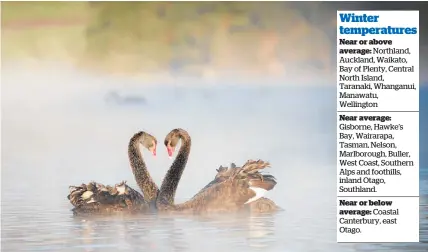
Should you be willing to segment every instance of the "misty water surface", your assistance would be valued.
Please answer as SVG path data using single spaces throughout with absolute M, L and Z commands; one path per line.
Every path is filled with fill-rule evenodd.
M 426 243 L 398 245 L 336 244 L 335 89 L 286 87 L 282 88 L 242 87 L 180 88 L 166 85 L 144 86 L 130 79 L 94 75 L 59 66 L 39 64 L 26 68 L 20 62 L 3 66 L 2 77 L 2 250 L 7 251 L 209 251 L 378 251 L 382 248 L 388 251 L 426 251 Z M 130 137 L 139 130 L 150 132 L 161 142 L 166 134 L 175 127 L 187 128 L 192 137 L 193 145 L 190 158 L 177 192 L 177 202 L 181 202 L 191 197 L 213 177 L 218 166 L 234 162 L 241 164 L 248 159 L 262 159 L 270 161 L 272 165 L 269 172 L 277 177 L 278 185 L 267 195 L 286 210 L 274 215 L 197 217 L 193 216 L 168 216 L 146 215 L 131 217 L 74 218 L 70 212 L 71 206 L 67 200 L 68 186 L 93 180 L 110 185 L 126 179 L 132 187 L 136 188 L 127 160 L 127 144 Z M 170 163 L 164 147 L 160 145 L 156 159 L 144 153 L 150 171 L 156 182 L 160 182 Z M 421 239 L 427 242 L 427 172 L 423 169 L 421 176 Z

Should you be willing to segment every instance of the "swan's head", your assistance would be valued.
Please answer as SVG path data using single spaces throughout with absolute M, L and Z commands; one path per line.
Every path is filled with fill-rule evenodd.
M 143 132 L 142 136 L 140 139 L 140 143 L 146 148 L 154 155 L 152 156 L 156 156 L 156 153 L 157 141 L 155 137 L 147 133 Z
M 172 156 L 175 151 L 175 149 L 181 137 L 180 129 L 174 129 L 167 135 L 164 141 L 164 143 L 167 149 L 169 157 L 173 157 Z

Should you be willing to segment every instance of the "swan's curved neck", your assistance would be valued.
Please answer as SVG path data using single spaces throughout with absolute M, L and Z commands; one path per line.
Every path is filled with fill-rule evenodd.
M 176 191 L 183 172 L 187 162 L 190 151 L 191 145 L 191 139 L 188 133 L 182 130 L 178 132 L 182 143 L 179 151 L 173 163 L 165 176 L 161 186 L 158 198 L 158 202 L 163 205 L 173 205 Z
M 131 139 L 129 143 L 128 150 L 128 155 L 132 171 L 134 175 L 136 181 L 143 194 L 145 199 L 149 202 L 153 202 L 156 200 L 159 190 L 158 188 L 152 179 L 147 169 L 147 167 L 143 159 L 140 148 L 140 143 L 139 139 L 144 136 L 140 133 L 135 135 Z

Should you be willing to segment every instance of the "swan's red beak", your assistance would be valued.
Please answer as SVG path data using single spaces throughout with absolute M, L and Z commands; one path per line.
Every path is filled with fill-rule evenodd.
M 174 148 L 172 147 L 167 147 L 167 149 L 169 157 L 172 157 L 174 150 Z

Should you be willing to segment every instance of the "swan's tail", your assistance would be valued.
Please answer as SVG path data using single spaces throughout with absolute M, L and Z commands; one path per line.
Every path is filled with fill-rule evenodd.
M 78 186 L 70 186 L 70 192 L 67 197 L 72 205 L 74 206 L 73 212 L 75 215 L 82 214 L 109 213 L 128 210 L 133 211 L 140 210 L 147 206 L 143 196 L 139 193 L 127 185 L 125 180 L 114 186 L 104 186 L 103 184 L 92 182 Z
M 267 174 L 263 174 L 259 172 L 264 169 L 270 167 L 270 163 L 262 160 L 252 161 L 254 160 L 248 160 L 244 165 L 239 171 L 237 175 L 241 177 L 245 177 L 249 179 L 249 184 L 251 187 L 255 187 L 263 189 L 267 191 L 272 190 L 275 186 L 277 184 L 276 179 L 274 176 Z
M 271 190 L 275 187 L 277 183 L 275 177 L 271 175 L 265 174 L 261 174 L 260 171 L 271 166 L 269 163 L 262 160 L 258 160 L 256 161 L 252 160 L 248 160 L 236 175 L 241 178 L 245 178 L 249 180 L 248 181 L 249 189 L 254 192 L 254 197 L 249 199 L 243 204 L 248 204 L 264 197 L 265 193 Z
M 262 160 L 255 160 L 257 161 L 252 160 L 248 160 L 240 170 L 239 172 L 241 175 L 248 174 L 256 174 L 260 172 L 260 170 L 270 167 L 270 163 Z

